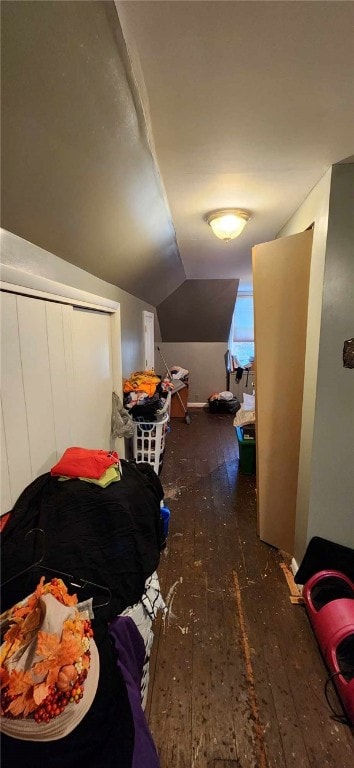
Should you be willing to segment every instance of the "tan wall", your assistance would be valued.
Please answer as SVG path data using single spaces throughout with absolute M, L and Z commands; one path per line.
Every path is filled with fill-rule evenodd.
M 189 370 L 190 374 L 189 402 L 206 402 L 210 394 L 216 391 L 222 391 L 226 389 L 226 375 L 224 357 L 228 343 L 218 342 L 165 343 L 159 345 L 168 366 L 178 365 Z M 155 368 L 158 373 L 164 373 L 164 365 L 157 351 L 155 357 Z
M 295 560 L 300 563 L 306 548 L 308 537 L 308 514 L 311 479 L 311 463 L 317 379 L 319 341 L 322 306 L 323 280 L 326 248 L 331 175 L 330 169 L 314 188 L 300 207 L 279 233 L 279 237 L 287 236 L 305 230 L 314 223 L 313 243 L 310 276 L 308 308 L 307 337 L 305 359 L 305 366 L 299 465 L 299 471 L 296 516 L 295 535 Z
M 308 539 L 316 535 L 347 546 L 354 548 L 354 513 L 353 509 L 354 489 L 354 370 L 344 368 L 342 358 L 343 342 L 354 336 L 354 164 L 340 164 L 333 166 L 332 173 L 324 280 L 318 366 L 317 395 L 315 413 L 312 458 L 312 477 L 309 508 Z
M 279 235 L 285 235 L 300 231 L 315 221 L 311 270 L 304 394 L 296 523 L 295 559 L 300 562 L 310 537 L 319 536 L 354 548 L 353 500 L 354 496 L 354 476 L 353 471 L 354 449 L 353 443 L 354 425 L 354 372 L 343 368 L 342 353 L 344 339 L 353 337 L 354 299 L 354 225 L 353 214 L 354 164 L 337 164 L 326 173 Z

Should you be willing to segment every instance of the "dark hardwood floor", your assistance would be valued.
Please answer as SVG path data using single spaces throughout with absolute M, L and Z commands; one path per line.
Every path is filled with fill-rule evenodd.
M 333 719 L 324 695 L 324 686 L 327 674 L 303 605 L 291 605 L 289 588 L 280 565 L 284 558 L 281 553 L 260 541 L 256 533 L 256 503 L 255 478 L 238 472 L 238 452 L 232 416 L 193 411 L 191 425 L 172 419 L 161 477 L 171 514 L 168 544 L 161 558 L 159 576 L 164 597 L 169 607 L 169 615 L 156 621 L 148 704 L 146 712 L 160 756 L 162 768 L 354 768 L 354 741 L 351 729 Z M 339 702 L 333 694 L 333 702 L 340 712 Z

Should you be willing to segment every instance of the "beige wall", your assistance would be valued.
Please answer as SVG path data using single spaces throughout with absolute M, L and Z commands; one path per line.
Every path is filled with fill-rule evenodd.
M 354 370 L 344 368 L 342 359 L 343 343 L 354 335 L 354 164 L 340 164 L 333 166 L 330 199 L 319 352 L 316 407 L 315 412 L 312 459 L 312 477 L 309 509 L 308 538 L 318 535 L 335 542 L 354 548 Z
M 189 402 L 206 402 L 210 394 L 216 391 L 224 391 L 226 387 L 226 377 L 224 355 L 227 349 L 227 342 L 210 342 L 166 343 L 158 344 L 169 368 L 176 364 L 190 371 Z M 157 351 L 155 357 L 155 368 L 158 373 L 164 373 L 164 365 Z
M 300 207 L 279 233 L 279 237 L 291 235 L 306 229 L 314 223 L 314 228 L 309 291 L 307 337 L 306 345 L 302 421 L 299 462 L 299 474 L 297 500 L 295 537 L 295 560 L 300 563 L 307 544 L 308 514 L 311 477 L 311 462 L 317 377 L 319 341 L 322 305 L 323 281 L 327 234 L 331 173 L 330 169 L 313 189 Z
M 353 439 L 354 427 L 354 377 L 351 371 L 343 369 L 341 357 L 344 339 L 353 336 L 354 304 L 354 271 L 353 192 L 354 184 L 353 165 L 338 164 L 328 171 L 278 235 L 283 236 L 301 231 L 315 222 L 311 268 L 305 372 L 296 521 L 295 560 L 300 563 L 310 537 L 318 536 L 349 546 L 354 546 L 354 524 L 352 507 L 354 495 L 353 467 L 354 453 Z

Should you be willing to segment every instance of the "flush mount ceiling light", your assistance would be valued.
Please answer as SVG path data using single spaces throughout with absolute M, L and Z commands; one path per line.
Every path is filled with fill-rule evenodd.
M 245 211 L 237 209 L 223 209 L 221 210 L 213 211 L 206 216 L 206 220 L 216 237 L 225 241 L 228 241 L 235 238 L 240 235 L 250 218 L 250 214 Z

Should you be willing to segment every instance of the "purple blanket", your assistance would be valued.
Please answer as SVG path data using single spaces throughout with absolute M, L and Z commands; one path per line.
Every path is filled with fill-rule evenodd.
M 135 624 L 131 618 L 126 616 L 118 616 L 110 623 L 109 632 L 113 640 L 117 655 L 117 663 L 127 687 L 128 696 L 134 723 L 135 732 L 132 768 L 159 768 L 159 758 L 141 704 L 141 682 L 142 672 L 145 656 L 145 649 L 143 640 Z

